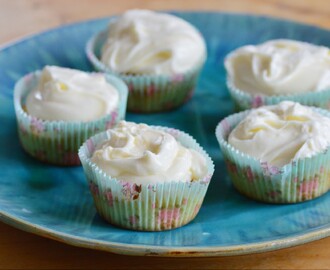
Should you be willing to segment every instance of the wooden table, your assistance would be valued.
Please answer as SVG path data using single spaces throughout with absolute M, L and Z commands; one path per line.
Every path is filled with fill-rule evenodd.
M 231 257 L 201 258 L 177 258 L 135 257 L 118 255 L 70 246 L 21 231 L 0 223 L 0 269 L 7 269 L 64 269 L 80 268 L 87 269 L 103 268 L 126 269 L 151 269 L 158 268 L 181 269 L 291 269 L 330 269 L 330 237 L 304 245 L 272 252 L 250 255 Z M 126 0 L 79 0 L 0 0 L 0 44 L 16 39 L 24 35 L 37 32 L 66 23 L 118 13 L 131 8 L 197 10 L 214 10 L 264 14 L 286 18 L 330 28 L 330 0 L 324 0 L 226 0 L 136 0 L 132 1 Z

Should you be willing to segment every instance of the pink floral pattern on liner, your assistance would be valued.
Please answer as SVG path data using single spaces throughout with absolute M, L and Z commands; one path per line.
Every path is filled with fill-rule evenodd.
M 115 124 L 118 117 L 118 115 L 117 111 L 113 111 L 111 114 L 111 118 L 110 120 L 106 122 L 106 129 L 108 129 L 112 128 Z
M 149 96 L 153 96 L 155 94 L 156 90 L 156 88 L 154 84 L 152 83 L 147 87 L 146 91 L 146 95 Z
M 113 191 L 109 190 L 105 192 L 105 197 L 107 201 L 109 206 L 112 207 L 113 205 L 113 201 L 114 201 L 113 197 L 112 192 Z
M 299 186 L 297 187 L 298 191 L 298 192 L 301 196 L 305 196 L 308 197 L 312 195 L 311 193 L 312 193 L 318 189 L 319 183 L 319 178 L 316 176 L 315 178 L 309 181 L 305 181 L 301 182 Z
M 253 98 L 252 102 L 251 106 L 252 104 L 252 108 L 257 108 L 263 105 L 263 101 L 262 98 L 263 97 L 257 96 Z
M 133 216 L 129 216 L 128 220 L 131 226 L 132 225 L 134 226 L 138 224 L 139 220 L 139 216 L 135 215 L 131 215 Z
M 235 174 L 239 173 L 238 172 L 237 165 L 229 160 L 227 159 L 226 161 L 227 169 L 230 173 Z
M 253 181 L 254 183 L 254 177 L 251 167 L 247 167 L 245 173 L 248 181 L 252 183 Z
M 261 162 L 261 165 L 264 175 L 269 176 L 277 175 L 282 173 L 281 169 L 275 166 L 273 166 L 269 164 L 266 162 Z
M 174 208 L 172 209 L 163 209 L 159 210 L 158 216 L 157 219 L 157 223 L 166 228 L 171 228 L 172 226 L 173 221 L 176 222 L 180 219 L 180 208 Z
M 156 186 L 151 184 L 149 184 L 147 188 L 148 188 L 149 191 L 156 192 Z
M 45 129 L 44 125 L 42 121 L 43 120 L 38 119 L 34 117 L 32 117 L 30 125 L 32 134 L 37 135 L 38 135 L 44 131 Z
M 212 175 L 207 175 L 205 178 L 200 181 L 200 184 L 204 185 L 208 185 L 212 177 Z
M 122 192 L 126 199 L 129 200 L 135 200 L 139 198 L 139 194 L 140 194 L 142 190 L 141 185 L 138 185 L 134 183 L 124 182 L 122 185 Z
M 98 185 L 97 185 L 93 182 L 89 182 L 89 186 L 90 190 L 94 197 L 95 196 L 99 196 L 100 192 L 99 191 Z
M 238 176 L 242 179 L 241 180 L 247 181 L 252 184 L 253 183 L 254 183 L 256 179 L 251 167 L 249 166 L 246 167 L 241 169 L 233 162 L 228 159 L 225 160 L 228 172 L 232 175 L 233 178 L 237 178 Z M 241 174 L 238 173 L 241 172 Z M 242 177 L 241 175 L 242 173 Z

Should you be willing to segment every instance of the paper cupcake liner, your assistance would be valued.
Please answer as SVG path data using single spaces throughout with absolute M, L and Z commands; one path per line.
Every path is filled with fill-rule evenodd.
M 97 120 L 88 122 L 76 122 L 54 121 L 42 120 L 27 114 L 25 110 L 25 101 L 28 93 L 36 87 L 40 77 L 40 72 L 38 72 L 28 74 L 22 78 L 16 83 L 14 91 L 14 103 L 17 120 L 19 137 L 21 144 L 25 151 L 33 157 L 41 161 L 52 164 L 66 166 L 79 165 L 80 161 L 77 153 L 80 146 L 91 136 L 99 132 L 106 130 L 125 118 L 127 95 L 128 91 L 126 85 L 120 80 L 113 76 L 107 75 L 106 77 L 109 82 L 116 87 L 119 93 L 119 98 L 118 107 L 109 114 Z
M 116 75 L 122 79 L 127 84 L 129 89 L 128 106 L 129 111 L 146 113 L 151 112 L 167 111 L 178 107 L 187 101 L 193 95 L 194 89 L 198 79 L 199 74 L 205 61 L 205 58 L 194 68 L 182 74 L 178 74 L 170 76 L 158 75 L 134 75 L 119 73 L 113 71 L 101 62 L 99 59 L 102 46 L 107 38 L 107 32 L 103 31 L 91 38 L 86 45 L 86 53 L 89 60 L 97 71 L 100 71 Z
M 309 158 L 305 158 L 299 159 L 279 168 L 271 165 L 266 162 L 262 162 L 237 150 L 227 142 L 227 138 L 234 127 L 248 115 L 251 111 L 245 111 L 240 113 L 234 114 L 222 120 L 218 125 L 216 129 L 216 134 L 227 168 L 228 173 L 234 185 L 239 192 L 255 200 L 272 203 L 295 203 L 313 199 L 320 196 L 328 191 L 330 184 L 330 150 L 328 149 Z M 330 112 L 317 108 L 312 108 L 323 115 L 330 117 Z
M 235 87 L 231 80 L 227 77 L 227 87 L 235 106 L 236 111 L 240 111 L 255 108 L 266 105 L 274 105 L 286 100 L 297 102 L 303 105 L 317 107 L 329 110 L 330 108 L 330 89 L 321 91 L 304 93 L 287 95 L 270 96 L 258 95 L 253 95 L 249 93 L 243 91 Z
M 214 171 L 214 166 L 210 157 L 192 137 L 180 131 L 172 129 L 159 127 L 153 127 L 171 133 L 180 142 L 185 146 L 195 150 L 202 154 L 205 158 L 207 163 L 208 171 L 207 175 L 203 178 L 193 182 L 173 181 L 165 183 L 155 184 L 138 184 L 118 180 L 109 176 L 90 161 L 91 156 L 101 143 L 110 138 L 110 134 L 108 131 L 95 135 L 84 143 L 79 150 L 79 155 L 98 213 L 107 221 L 113 225 L 128 229 L 146 231 L 157 231 L 173 229 L 184 225 L 191 221 L 197 214 L 201 206 L 211 178 Z

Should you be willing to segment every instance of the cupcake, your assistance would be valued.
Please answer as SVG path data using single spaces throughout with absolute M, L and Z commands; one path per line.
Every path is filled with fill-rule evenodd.
M 313 106 L 330 109 L 330 50 L 326 47 L 313 45 L 309 43 L 282 39 L 284 40 L 273 40 L 256 46 L 252 45 L 244 46 L 230 53 L 225 60 L 225 66 L 227 73 L 227 85 L 233 100 L 238 110 L 241 110 L 258 107 L 264 105 L 271 105 L 276 104 L 284 100 L 289 100 L 298 102 L 304 105 Z
M 213 162 L 207 154 L 192 137 L 183 132 L 170 128 L 150 126 L 143 124 L 138 124 L 122 121 L 114 128 L 94 136 L 85 142 L 79 150 L 79 155 L 98 213 L 107 221 L 113 225 L 128 229 L 146 231 L 157 231 L 173 229 L 184 225 L 191 221 L 197 214 L 201 206 L 214 170 Z
M 275 105 L 265 106 L 255 109 L 231 115 L 220 122 L 216 129 L 216 135 L 226 163 L 228 172 L 236 189 L 243 194 L 256 200 L 273 203 L 294 203 L 312 199 L 320 196 L 328 191 L 330 182 L 330 153 L 329 149 L 330 141 L 330 113 L 325 110 L 305 106 L 289 101 L 285 101 Z
M 47 66 L 41 71 L 29 74 L 22 78 L 16 83 L 14 91 L 14 103 L 18 126 L 19 139 L 25 151 L 38 160 L 57 165 L 79 165 L 80 163 L 77 152 L 83 142 L 96 133 L 110 128 L 125 117 L 128 88 L 121 80 L 110 75 L 106 77 L 102 74 L 93 73 L 93 74 L 71 69 L 52 66 Z
M 153 112 L 169 110 L 180 106 L 192 96 L 198 76 L 206 58 L 206 46 L 204 40 L 198 30 L 184 20 L 170 14 L 158 13 L 146 10 L 130 10 L 110 22 L 108 29 L 91 38 L 86 47 L 87 56 L 96 70 L 116 74 L 122 78 L 129 88 L 128 110 L 138 112 Z

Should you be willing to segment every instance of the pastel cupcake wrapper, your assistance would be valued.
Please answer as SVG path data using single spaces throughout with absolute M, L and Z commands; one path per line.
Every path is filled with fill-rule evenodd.
M 171 133 L 180 142 L 187 147 L 196 150 L 204 156 L 207 162 L 208 172 L 204 178 L 193 182 L 173 181 L 157 184 L 143 184 L 139 185 L 132 182 L 127 182 L 118 180 L 109 176 L 105 173 L 95 164 L 91 162 L 90 158 L 101 143 L 110 138 L 111 134 L 107 131 L 96 135 L 86 141 L 79 150 L 79 155 L 98 213 L 107 221 L 113 225 L 128 229 L 146 231 L 157 231 L 173 229 L 184 225 L 191 221 L 197 214 L 201 206 L 214 170 L 214 166 L 210 157 L 192 137 L 185 133 L 174 129 L 159 127 L 153 127 Z
M 216 134 L 227 168 L 228 173 L 234 185 L 239 192 L 255 200 L 272 203 L 295 203 L 313 199 L 320 196 L 328 191 L 330 184 L 330 150 L 328 149 L 309 158 L 304 158 L 293 161 L 283 167 L 276 167 L 266 162 L 262 162 L 236 149 L 227 142 L 228 137 L 233 128 L 249 114 L 250 110 L 229 116 L 221 121 L 216 128 Z M 323 115 L 330 117 L 330 112 L 317 108 L 312 108 Z
M 66 166 L 79 165 L 80 161 L 77 153 L 79 148 L 88 138 L 96 133 L 106 130 L 125 118 L 126 105 L 128 92 L 127 87 L 121 80 L 110 75 L 106 75 L 108 82 L 115 86 L 119 93 L 119 98 L 118 107 L 109 114 L 97 120 L 88 122 L 76 122 L 54 121 L 42 120 L 27 114 L 24 109 L 27 95 L 31 91 L 37 86 L 40 76 L 40 72 L 38 72 L 28 74 L 22 78 L 16 83 L 14 91 L 14 105 L 17 119 L 19 139 L 24 150 L 33 157 L 41 161 L 52 164 Z
M 286 100 L 297 102 L 303 105 L 317 107 L 325 109 L 330 109 L 330 89 L 321 91 L 304 93 L 287 95 L 270 96 L 258 95 L 253 95 L 236 88 L 230 78 L 227 78 L 227 87 L 235 106 L 236 110 L 239 111 L 255 108 L 266 105 L 274 105 Z
M 116 75 L 122 79 L 127 84 L 129 89 L 128 106 L 128 110 L 136 112 L 153 112 L 170 110 L 180 106 L 188 100 L 193 94 L 196 83 L 200 72 L 206 59 L 202 59 L 198 65 L 192 69 L 182 74 L 178 74 L 170 76 L 158 75 L 134 75 L 118 73 L 110 69 L 99 60 L 101 49 L 107 38 L 107 31 L 103 31 L 92 37 L 88 42 L 86 46 L 86 53 L 88 58 L 96 70 Z

